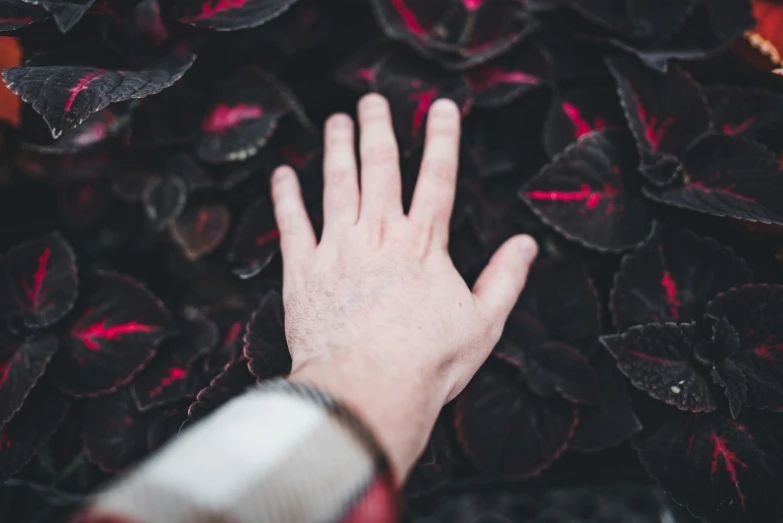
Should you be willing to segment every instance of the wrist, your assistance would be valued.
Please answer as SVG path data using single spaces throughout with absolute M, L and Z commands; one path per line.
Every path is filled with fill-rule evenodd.
M 288 381 L 308 385 L 331 395 L 364 423 L 371 432 L 388 458 L 397 484 L 401 485 L 423 450 L 445 399 L 444 395 L 433 387 L 433 380 L 423 375 L 394 376 L 373 362 L 341 361 L 331 359 L 311 361 L 295 367 Z

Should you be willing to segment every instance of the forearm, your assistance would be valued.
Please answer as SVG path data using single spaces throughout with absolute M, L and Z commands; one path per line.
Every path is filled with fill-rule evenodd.
M 157 455 L 101 495 L 77 522 L 190 523 L 228 521 L 239 523 L 265 521 L 321 521 L 330 514 L 335 521 L 354 521 L 355 511 L 362 511 L 360 521 L 384 523 L 396 521 L 396 490 L 384 457 L 368 432 L 350 413 L 318 392 L 277 382 L 265 390 L 253 389 L 185 433 Z

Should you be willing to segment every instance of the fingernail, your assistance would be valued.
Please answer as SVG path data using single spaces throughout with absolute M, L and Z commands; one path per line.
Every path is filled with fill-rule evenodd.
M 518 247 L 522 256 L 526 263 L 530 263 L 536 258 L 538 251 L 538 246 L 535 240 L 531 236 L 527 235 L 520 235 L 518 242 Z

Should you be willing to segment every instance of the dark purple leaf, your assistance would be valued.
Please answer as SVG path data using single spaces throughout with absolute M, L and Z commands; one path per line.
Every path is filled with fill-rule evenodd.
M 712 128 L 712 124 L 706 100 L 700 88 L 687 73 L 677 68 L 671 68 L 665 75 L 651 70 L 638 61 L 628 58 L 613 58 L 608 61 L 609 68 L 616 80 L 620 99 L 631 129 L 636 139 L 641 162 L 640 167 L 642 173 L 655 185 L 667 184 L 674 176 L 680 161 L 689 145 Z
M 583 137 L 556 157 L 551 164 L 546 166 L 520 190 L 519 195 L 543 221 L 571 240 L 577 241 L 589 248 L 601 251 L 621 251 L 638 243 L 650 234 L 652 219 L 642 200 L 628 191 L 629 180 L 638 174 L 633 155 L 629 155 L 620 134 L 614 133 L 595 132 Z
M 484 472 L 519 478 L 536 476 L 549 466 L 565 450 L 578 422 L 576 406 L 560 398 L 543 398 L 531 392 L 525 384 L 499 368 L 497 372 L 485 368 L 478 372 L 456 400 L 455 423 L 458 437 L 463 449 L 475 465 Z
M 134 379 L 130 387 L 130 392 L 139 411 L 144 412 L 156 407 L 174 402 L 188 396 L 193 381 L 198 379 L 197 373 L 202 372 L 201 366 L 197 365 L 199 358 L 207 353 L 216 345 L 218 336 L 217 326 L 213 322 L 206 320 L 198 320 L 183 323 L 182 335 L 170 341 L 163 343 L 155 357 Z
M 658 40 L 665 40 L 668 35 L 680 27 L 695 4 L 697 0 L 662 0 L 655 2 L 648 2 L 644 0 L 623 0 L 619 2 L 610 0 L 571 0 L 570 4 L 579 12 L 592 21 L 609 29 L 623 33 L 631 38 L 654 38 Z
M 0 0 L 0 33 L 11 31 L 48 18 L 49 14 L 40 7 L 26 2 L 22 0 Z
M 130 121 L 130 116 L 126 109 L 117 109 L 110 107 L 93 114 L 77 127 L 64 132 L 61 137 L 49 144 L 41 144 L 25 143 L 24 147 L 30 150 L 47 154 L 69 154 L 96 146 L 116 136 L 127 128 Z
M 163 178 L 156 178 L 149 181 L 144 187 L 143 200 L 145 213 L 156 229 L 161 230 L 172 224 L 180 215 L 184 209 L 187 202 L 188 189 L 186 183 L 180 178 L 176 176 L 170 176 Z
M 357 91 L 369 91 L 375 85 L 378 68 L 388 55 L 395 53 L 396 47 L 394 44 L 390 44 L 388 40 L 383 39 L 367 44 L 361 48 L 339 67 L 336 74 L 336 79 L 339 83 Z
M 91 67 L 71 66 L 46 66 L 16 67 L 3 70 L 2 77 L 9 88 L 26 102 L 31 103 L 34 110 L 41 114 L 51 131 L 54 138 L 58 138 L 63 131 L 76 127 L 109 104 L 153 95 L 170 86 L 182 77 L 194 62 L 195 54 L 173 54 L 162 61 L 147 68 L 136 71 L 109 70 Z
M 68 412 L 69 404 L 68 400 L 60 394 L 45 385 L 41 384 L 35 388 L 26 400 L 20 411 L 0 430 L 0 483 L 3 483 L 14 475 L 30 460 L 40 447 L 44 446 L 56 431 Z
M 208 108 L 201 125 L 201 134 L 197 148 L 197 154 L 203 160 L 212 163 L 242 160 L 254 155 L 264 146 L 277 127 L 278 122 L 289 110 L 288 93 L 272 75 L 262 70 L 249 68 L 240 71 L 234 78 L 220 89 L 217 101 Z
M 77 296 L 78 288 L 78 276 L 75 256 L 69 244 L 57 231 L 40 238 L 14 247 L 0 260 L 0 268 L 5 279 L 4 288 L 0 297 L 0 314 L 5 315 L 20 315 L 27 327 L 36 328 L 48 326 L 63 318 L 72 308 Z
M 729 404 L 729 411 L 734 419 L 738 417 L 748 396 L 748 378 L 742 368 L 729 357 L 737 353 L 740 347 L 739 335 L 736 329 L 724 318 L 717 319 L 708 315 L 704 322 L 712 326 L 712 338 L 697 345 L 694 355 L 697 360 L 709 365 L 713 360 L 711 376 L 714 383 L 723 389 Z M 763 383 L 762 388 L 769 389 L 772 383 L 772 395 L 768 389 L 765 394 L 757 389 L 753 393 L 757 396 L 773 397 L 781 393 L 780 387 L 774 387 L 774 381 L 769 383 Z
M 219 332 L 219 341 L 205 362 L 205 370 L 211 374 L 220 371 L 228 364 L 239 358 L 242 354 L 244 343 L 244 335 L 246 324 L 249 320 L 251 313 L 245 303 L 233 303 L 219 308 L 209 313 L 209 318 L 217 324 Z
M 220 31 L 230 31 L 259 26 L 279 16 L 297 2 L 297 0 L 161 0 L 161 7 L 168 17 L 174 18 L 181 22 L 200 27 L 204 27 Z
M 280 251 L 280 235 L 274 216 L 271 200 L 265 197 L 258 200 L 248 208 L 240 221 L 236 231 L 233 243 L 228 255 L 228 259 L 234 266 L 234 272 L 242 278 L 250 278 L 261 272 Z
M 281 376 L 285 376 L 291 371 L 291 359 L 285 334 L 283 302 L 280 294 L 276 291 L 270 291 L 262 299 L 258 309 L 254 312 L 246 328 L 244 354 L 248 361 L 248 367 L 250 371 L 259 381 Z
M 721 245 L 711 238 L 699 237 L 687 230 L 676 230 L 657 226 L 655 233 L 644 243 L 623 258 L 620 269 L 616 275 L 610 301 L 614 324 L 619 332 L 625 332 L 630 326 L 658 322 L 686 322 L 700 319 L 706 303 L 720 292 L 753 281 L 753 273 L 742 258 L 737 257 L 732 249 Z
M 189 260 L 194 261 L 211 252 L 219 246 L 225 237 L 230 226 L 231 217 L 229 211 L 225 206 L 218 204 L 214 205 L 204 205 L 190 209 L 177 219 L 172 226 L 172 235 L 175 241 L 180 247 L 184 256 Z
M 750 16 L 749 1 L 714 1 L 697 3 L 680 27 L 664 39 L 652 38 L 630 41 L 620 38 L 610 38 L 609 42 L 624 51 L 635 54 L 648 67 L 664 73 L 669 69 L 672 60 L 696 60 L 703 59 L 725 48 L 739 37 L 744 31 L 752 28 L 753 20 Z M 716 5 L 730 5 L 743 11 L 739 17 L 728 17 L 731 28 L 729 33 L 725 27 L 719 29 L 713 22 L 714 17 L 711 12 Z
M 687 16 L 696 4 L 698 0 L 660 0 L 653 2 L 645 0 L 629 0 L 627 6 L 631 32 L 632 36 L 645 38 L 652 37 L 661 40 L 682 26 Z
M 778 151 L 782 143 L 779 137 L 781 130 L 780 120 L 783 116 L 783 95 L 762 89 L 744 88 L 724 85 L 705 87 L 705 94 L 709 103 L 714 127 L 725 134 L 731 136 L 740 136 L 759 142 Z
M 736 416 L 740 410 L 739 406 L 743 403 L 749 407 L 768 409 L 778 412 L 783 411 L 783 332 L 780 328 L 783 323 L 783 286 L 769 286 L 765 284 L 750 284 L 723 292 L 707 305 L 705 313 L 714 318 L 712 342 L 699 345 L 696 355 L 699 360 L 712 365 L 713 374 L 724 388 L 732 404 L 732 414 Z
M 693 325 L 668 323 L 664 324 L 652 324 L 632 327 L 622 335 L 606 335 L 601 337 L 601 341 L 609 352 L 617 361 L 618 368 L 631 382 L 634 386 L 654 398 L 675 406 L 679 409 L 695 412 L 703 411 L 708 412 L 716 409 L 716 402 L 707 380 L 691 358 L 695 346 L 699 341 Z
M 598 385 L 600 400 L 599 405 L 579 405 L 579 423 L 572 438 L 568 444 L 568 448 L 583 452 L 595 452 L 618 445 L 641 430 L 642 426 L 632 407 L 625 378 L 617 371 L 612 361 L 608 361 L 594 365 Z
M 434 101 L 439 98 L 451 98 L 462 110 L 464 116 L 470 108 L 471 98 L 470 89 L 463 75 L 433 68 L 429 62 L 410 54 L 395 54 L 387 57 L 379 64 L 375 78 L 373 89 L 388 98 L 391 106 L 396 131 L 405 149 L 410 150 L 422 142 L 425 132 L 425 122 L 428 110 Z
M 711 521 L 731 523 L 754 523 L 779 521 L 783 516 L 783 507 L 778 501 L 779 486 L 783 483 L 783 446 L 783 427 L 779 416 L 766 416 L 748 412 L 735 421 L 721 411 L 713 413 L 674 413 L 651 434 L 638 438 L 634 443 L 641 461 L 663 489 L 671 494 L 674 499 L 683 504 L 695 515 L 708 517 Z
M 160 10 L 160 6 L 158 0 L 142 0 L 134 6 L 131 13 L 125 20 L 125 24 L 129 32 L 135 39 L 151 43 L 156 46 L 161 44 L 169 38 L 169 32 L 162 20 Z
M 173 333 L 175 327 L 171 318 L 161 302 L 144 286 L 130 277 L 110 272 L 99 271 L 92 282 L 94 291 L 68 323 L 61 341 L 63 348 L 52 363 L 48 376 L 63 390 L 75 396 L 92 396 L 113 391 L 130 381 L 154 355 L 160 342 Z
M 386 35 L 394 39 L 403 40 L 425 56 L 434 58 L 450 68 L 465 69 L 484 62 L 506 51 L 527 35 L 535 28 L 535 24 L 522 8 L 522 3 L 514 0 L 432 0 L 425 2 L 413 0 L 372 0 L 376 15 Z
M 407 496 L 419 496 L 433 491 L 450 480 L 453 467 L 452 451 L 447 432 L 444 426 L 440 423 L 436 423 L 424 452 L 414 467 L 406 483 L 405 492 Z
M 93 4 L 94 0 L 23 0 L 29 3 L 39 5 L 45 10 L 51 14 L 58 28 L 62 33 L 66 33 L 71 30 Z
M 518 46 L 505 55 L 491 62 L 469 70 L 465 74 L 473 96 L 474 102 L 477 107 L 496 107 L 505 105 L 517 98 L 537 87 L 551 83 L 554 77 L 553 66 L 549 57 L 539 45 L 527 42 Z
M 600 306 L 597 292 L 589 275 L 581 265 L 572 263 L 544 261 L 535 264 L 532 269 L 524 291 L 519 299 L 516 309 L 536 318 L 545 329 L 547 340 L 565 343 L 577 348 L 585 355 L 590 355 L 595 347 L 600 330 Z
M 563 0 L 579 13 L 589 20 L 606 28 L 618 31 L 626 30 L 629 22 L 628 17 L 626 0 L 587 0 L 583 1 L 571 0 Z
M 241 394 L 256 382 L 256 378 L 248 371 L 248 362 L 242 357 L 228 364 L 212 381 L 208 386 L 200 391 L 188 411 L 189 418 L 195 421 L 203 418 L 216 410 L 233 398 Z
M 180 431 L 188 419 L 188 400 L 163 407 L 149 425 L 146 436 L 147 448 L 151 451 L 157 450 L 170 440 L 178 435 Z
M 33 388 L 44 373 L 47 365 L 58 348 L 57 338 L 50 334 L 37 334 L 22 340 L 17 340 L 0 335 L 0 430 L 18 412 Z
M 88 459 L 103 471 L 112 472 L 120 471 L 145 457 L 148 453 L 147 436 L 149 427 L 160 413 L 161 409 L 146 413 L 139 413 L 128 389 L 122 389 L 109 395 L 88 401 L 82 433 L 82 437 L 85 453 Z
M 621 129 L 626 128 L 626 122 L 615 89 L 593 87 L 566 92 L 554 100 L 544 125 L 544 144 L 548 154 L 552 157 L 580 138 L 594 131 Z
M 645 195 L 654 200 L 670 205 L 716 216 L 724 216 L 769 224 L 783 225 L 783 184 L 779 183 L 783 176 L 777 156 L 761 145 L 743 138 L 716 134 L 705 137 L 689 148 L 682 164 L 682 183 L 661 190 L 644 189 Z
M 527 386 L 537 395 L 548 398 L 558 395 L 569 401 L 577 403 L 598 404 L 600 400 L 597 379 L 585 356 L 576 348 L 564 342 L 547 341 L 547 334 L 543 325 L 536 319 L 522 312 L 514 311 L 508 319 L 500 342 L 493 352 L 493 356 L 517 368 Z

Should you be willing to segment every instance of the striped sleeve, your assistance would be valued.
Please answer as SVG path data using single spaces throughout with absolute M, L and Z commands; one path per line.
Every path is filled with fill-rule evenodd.
M 275 380 L 262 387 L 256 388 L 233 400 L 211 416 L 193 427 L 127 476 L 102 493 L 88 510 L 75 520 L 79 523 L 224 523 L 292 522 L 390 523 L 397 521 L 398 507 L 394 482 L 384 454 L 370 433 L 356 417 L 328 396 L 306 386 Z

